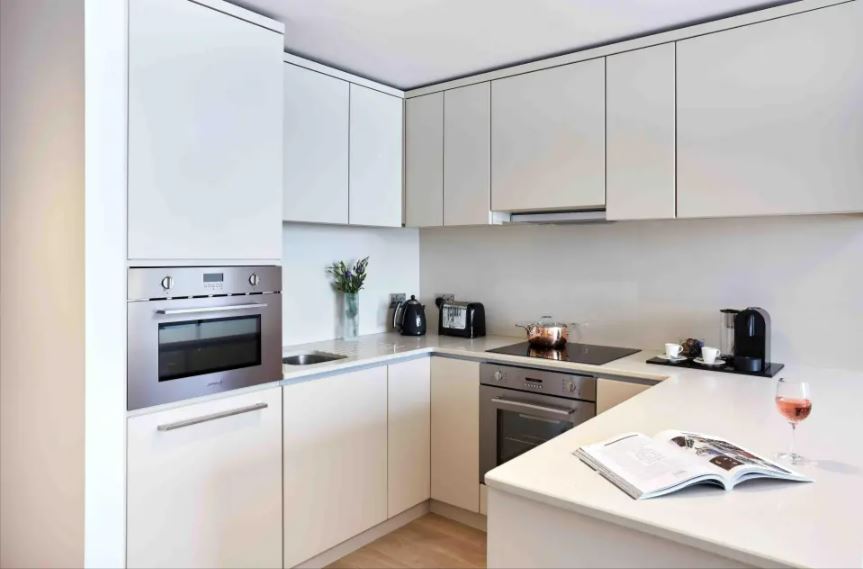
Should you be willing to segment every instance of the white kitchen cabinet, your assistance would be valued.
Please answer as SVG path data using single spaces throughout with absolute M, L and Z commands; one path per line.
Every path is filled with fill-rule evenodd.
M 443 225 L 444 197 L 443 177 L 444 173 L 444 93 L 434 93 L 429 95 L 408 99 L 405 103 L 405 166 L 405 225 L 411 227 L 429 227 Z
M 350 87 L 349 222 L 355 225 L 400 227 L 402 223 L 403 119 L 403 102 L 400 98 L 351 83 Z
M 651 387 L 651 385 L 647 385 L 623 381 L 604 379 L 597 379 L 597 414 L 602 413 Z
M 612 220 L 653 219 L 667 219 L 676 217 L 675 156 L 675 43 L 668 43 L 607 57 L 607 219 Z
M 284 173 L 284 221 L 348 224 L 349 195 L 348 190 L 349 83 L 302 67 L 284 63 L 285 82 Z
M 605 59 L 594 59 L 492 81 L 491 139 L 492 149 L 492 210 L 499 211 L 559 210 L 603 208 L 605 204 Z
M 490 83 L 486 82 L 450 90 L 445 93 L 444 134 L 444 225 L 450 226 L 465 225 L 481 225 L 490 223 L 491 198 L 490 169 L 491 152 L 490 129 L 491 116 Z
M 388 516 L 392 517 L 428 499 L 430 495 L 430 357 L 422 358 L 388 365 Z
M 863 67 L 859 64 L 863 47 L 863 3 L 850 2 L 680 41 L 677 45 L 678 158 L 678 217 L 707 217 L 849 212 L 863 211 L 863 169 L 860 165 L 863 148 Z
M 129 0 L 128 253 L 130 259 L 205 259 L 272 260 L 281 258 L 283 107 L 283 34 L 188 0 Z
M 475 362 L 441 357 L 432 357 L 431 365 L 431 498 L 474 512 L 480 512 L 479 480 L 479 363 Z
M 134 417 L 128 419 L 127 476 L 127 567 L 282 567 L 281 388 L 276 387 Z
M 284 415 L 283 425 L 284 455 L 284 562 L 286 567 L 292 567 L 387 519 L 387 368 L 383 366 L 316 379 L 283 387 Z

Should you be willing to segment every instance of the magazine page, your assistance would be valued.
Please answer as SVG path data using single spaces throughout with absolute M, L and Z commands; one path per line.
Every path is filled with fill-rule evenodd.
M 638 433 L 628 433 L 607 441 L 584 447 L 575 453 L 591 466 L 635 498 L 646 497 L 672 491 L 690 483 L 702 480 L 706 477 L 716 477 L 714 470 L 700 460 L 694 460 L 690 453 L 682 452 L 678 448 Z
M 684 451 L 691 457 L 696 457 L 700 461 L 711 466 L 726 480 L 732 485 L 743 478 L 748 478 L 756 476 L 765 476 L 785 479 L 808 480 L 808 478 L 783 466 L 747 450 L 722 438 L 711 435 L 682 431 L 665 431 L 656 435 L 655 440 L 665 441 Z

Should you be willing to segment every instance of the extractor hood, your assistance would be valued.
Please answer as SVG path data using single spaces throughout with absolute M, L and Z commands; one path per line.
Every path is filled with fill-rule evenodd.
M 511 213 L 508 223 L 513 224 L 580 224 L 603 223 L 610 223 L 606 218 L 606 213 L 605 209 L 595 209 L 591 210 L 582 210 L 564 211 Z

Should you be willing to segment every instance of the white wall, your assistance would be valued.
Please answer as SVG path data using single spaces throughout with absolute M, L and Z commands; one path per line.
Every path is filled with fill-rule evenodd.
M 85 529 L 85 567 L 121 567 L 125 564 L 126 348 L 126 247 L 127 53 L 127 3 L 114 0 L 85 0 L 85 155 L 85 313 L 84 317 L 85 343 Z
M 510 335 L 519 333 L 512 323 L 550 313 L 560 320 L 589 321 L 583 337 L 584 341 L 660 349 L 663 342 L 688 337 L 704 338 L 710 343 L 718 342 L 720 308 L 756 305 L 769 310 L 773 323 L 773 360 L 860 370 L 860 328 L 863 315 L 863 216 L 806 216 L 773 218 L 628 222 L 590 226 L 510 226 L 455 229 L 424 229 L 421 233 L 421 287 L 423 300 L 429 304 L 436 292 L 455 292 L 460 299 L 485 302 L 490 332 Z M 436 326 L 437 310 L 430 310 L 430 326 Z
M 1 0 L 0 5 L 0 315 L 0 544 L 0 567 L 82 567 L 84 559 L 84 193 L 84 0 Z
M 353 261 L 366 256 L 370 257 L 367 282 L 360 294 L 360 334 L 371 334 L 386 331 L 388 327 L 389 292 L 418 293 L 419 288 L 418 229 L 354 227 L 285 223 L 283 229 L 283 345 L 292 345 L 340 337 L 340 298 L 330 285 L 331 280 L 324 270 L 328 265 L 337 260 Z

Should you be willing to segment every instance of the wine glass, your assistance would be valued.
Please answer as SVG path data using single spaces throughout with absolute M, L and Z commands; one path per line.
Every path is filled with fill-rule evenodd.
M 787 380 L 782 378 L 777 382 L 775 400 L 779 413 L 790 423 L 792 430 L 791 448 L 789 452 L 778 453 L 778 458 L 789 462 L 795 465 L 806 463 L 805 458 L 795 452 L 795 438 L 797 425 L 810 415 L 812 407 L 809 384 L 802 381 Z

